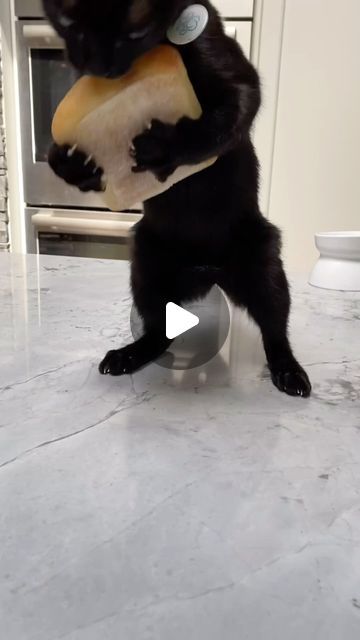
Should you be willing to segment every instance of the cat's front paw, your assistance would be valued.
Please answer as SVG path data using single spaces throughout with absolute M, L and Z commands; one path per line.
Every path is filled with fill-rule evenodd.
M 130 152 L 136 163 L 132 170 L 136 173 L 151 171 L 157 178 L 161 182 L 165 182 L 181 163 L 177 147 L 177 138 L 176 127 L 170 124 L 166 124 L 158 120 L 153 120 L 149 128 L 133 140 L 133 145 Z
M 102 361 L 99 366 L 99 372 L 103 375 L 119 376 L 134 373 L 138 367 L 136 359 L 136 345 L 133 344 L 123 348 L 122 349 L 112 350 L 108 352 Z
M 55 174 L 69 184 L 78 187 L 82 192 L 93 191 L 103 191 L 104 187 L 103 182 L 103 169 L 97 166 L 92 157 L 87 155 L 75 146 L 71 147 L 68 145 L 58 145 L 54 142 L 49 151 L 48 158 L 48 162 Z

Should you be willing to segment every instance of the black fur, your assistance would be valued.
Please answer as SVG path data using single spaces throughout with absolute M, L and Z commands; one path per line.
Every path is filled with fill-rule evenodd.
M 311 387 L 308 377 L 293 355 L 287 334 L 290 303 L 289 290 L 280 255 L 281 243 L 279 231 L 258 211 L 258 164 L 250 136 L 251 127 L 260 104 L 260 91 L 258 75 L 235 41 L 225 35 L 220 18 L 208 0 L 202 0 L 211 15 L 206 31 L 194 42 L 179 49 L 203 109 L 203 115 L 197 122 L 184 117 L 174 126 L 154 121 L 152 127 L 134 140 L 135 171 L 152 170 L 159 180 L 165 180 L 179 165 L 196 163 L 214 156 L 220 157 L 214 165 L 176 185 L 165 193 L 145 203 L 145 215 L 135 230 L 132 264 L 132 289 L 135 302 L 144 322 L 144 336 L 134 344 L 108 353 L 100 366 L 100 372 L 115 375 L 130 374 L 160 356 L 171 343 L 165 336 L 165 305 L 169 300 L 178 304 L 204 296 L 216 282 L 236 304 L 245 307 L 260 327 L 273 382 L 281 390 L 291 395 L 310 396 Z M 166 29 L 187 5 L 191 4 L 190 0 L 148 0 L 151 10 L 147 20 L 153 27 L 143 41 L 131 43 L 120 62 L 110 53 L 118 32 L 124 37 L 130 1 L 118 2 L 111 0 L 101 3 L 101 12 L 97 1 L 78 0 L 70 13 L 76 20 L 76 29 L 82 29 L 81 15 L 86 28 L 79 67 L 94 70 L 100 65 L 102 75 L 115 75 L 124 71 L 139 54 L 165 40 Z M 67 173 L 59 159 L 64 149 L 54 147 L 50 160 L 53 169 L 69 182 L 84 187 L 94 176 L 94 168 L 84 167 L 83 158 L 75 153 L 76 170 L 70 165 Z M 76 65 L 73 36 L 59 29 L 53 8 L 62 2 L 44 0 L 49 16 L 65 38 Z M 120 24 L 101 22 L 101 17 L 121 14 Z M 217 268 L 201 270 L 195 268 L 202 265 Z M 101 188 L 101 175 L 94 188 Z M 85 50 L 93 56 L 86 60 Z

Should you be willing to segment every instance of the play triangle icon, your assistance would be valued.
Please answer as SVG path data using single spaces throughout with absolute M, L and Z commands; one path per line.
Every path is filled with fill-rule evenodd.
M 169 339 L 173 339 L 188 331 L 199 324 L 199 318 L 195 315 L 187 311 L 181 307 L 171 302 L 166 305 L 166 337 Z

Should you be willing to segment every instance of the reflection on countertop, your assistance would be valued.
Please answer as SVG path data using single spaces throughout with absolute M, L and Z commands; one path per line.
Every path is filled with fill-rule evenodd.
M 0 613 L 7 640 L 202 640 L 275 639 L 358 640 L 360 624 L 360 295 L 310 289 L 304 277 L 292 278 L 293 304 L 291 327 L 295 351 L 310 373 L 315 391 L 309 401 L 280 394 L 269 382 L 259 333 L 242 312 L 235 311 L 231 335 L 222 353 L 201 369 L 173 373 L 154 364 L 131 378 L 100 377 L 96 366 L 108 348 L 122 345 L 130 338 L 129 315 L 131 300 L 127 263 L 69 258 L 0 255 Z

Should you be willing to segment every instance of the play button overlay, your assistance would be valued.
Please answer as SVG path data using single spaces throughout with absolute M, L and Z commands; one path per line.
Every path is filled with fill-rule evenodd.
M 199 317 L 177 305 L 171 302 L 166 305 L 166 335 L 168 339 L 173 339 L 187 332 L 199 324 Z
M 169 301 L 164 309 L 164 330 L 169 339 L 174 339 L 166 352 L 157 360 L 157 364 L 165 368 L 176 370 L 187 370 L 202 366 L 214 358 L 221 350 L 228 336 L 230 327 L 230 313 L 228 304 L 222 290 L 215 285 L 204 299 L 179 306 Z M 131 327 L 133 336 L 135 340 L 143 335 L 142 321 L 134 305 L 131 312 Z

